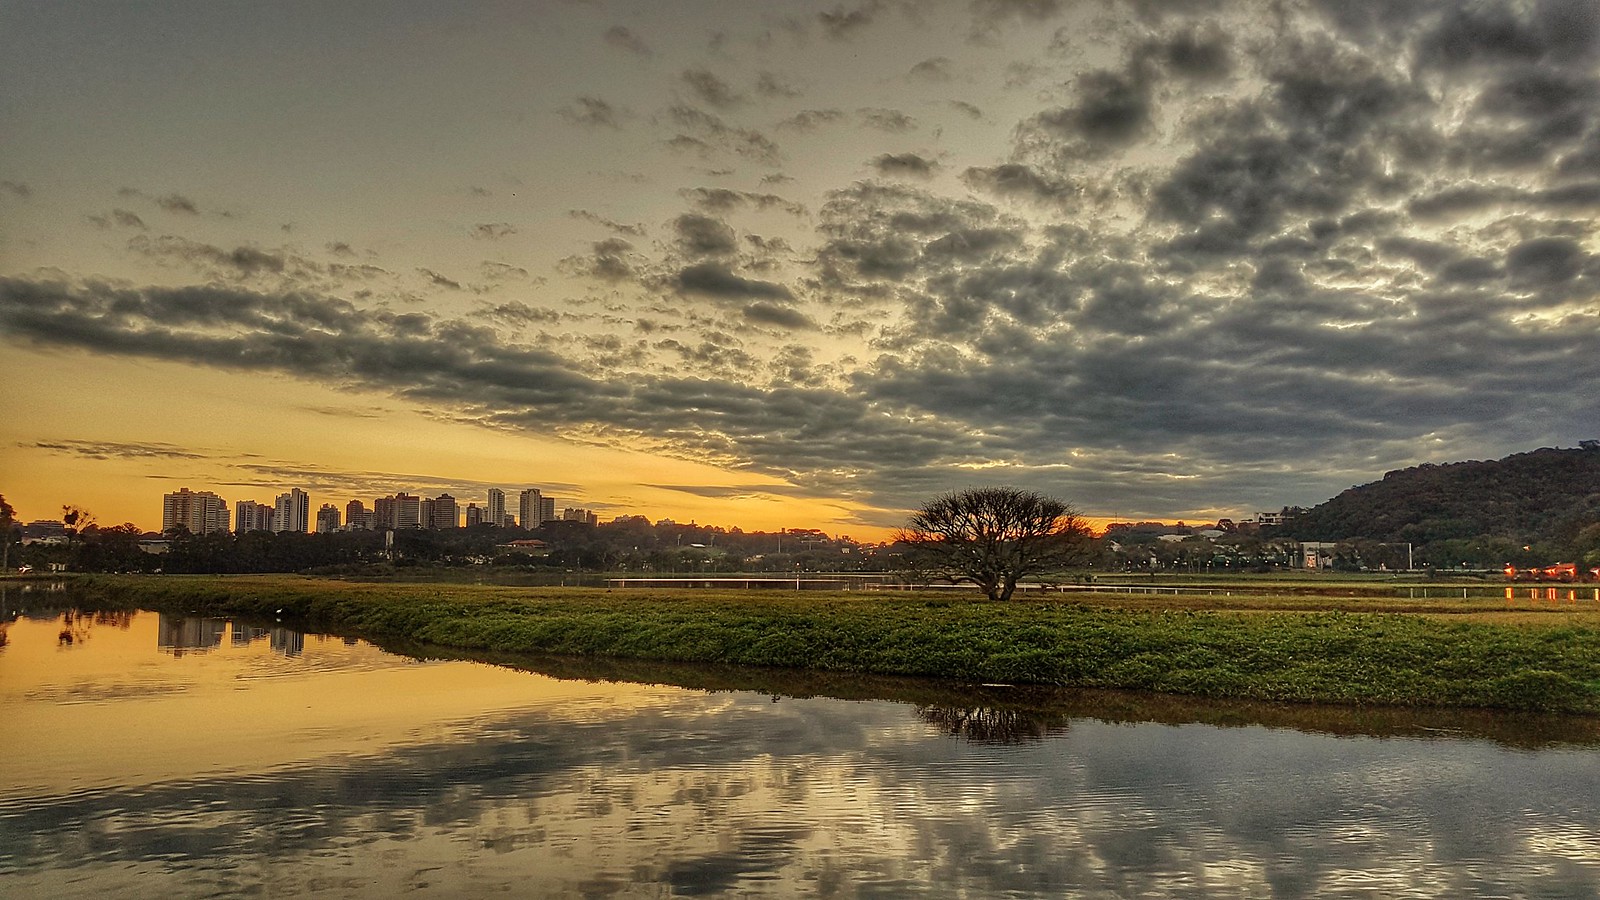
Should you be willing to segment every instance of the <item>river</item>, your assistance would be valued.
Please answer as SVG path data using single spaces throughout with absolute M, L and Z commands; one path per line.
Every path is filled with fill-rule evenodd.
M 823 697 L 812 680 L 779 691 L 756 675 L 677 668 L 633 673 L 578 663 L 417 659 L 344 638 L 301 634 L 278 624 L 169 617 L 150 612 L 82 614 L 42 607 L 36 599 L 0 627 L 0 895 L 13 898 L 278 896 L 759 896 L 1594 897 L 1600 894 L 1600 751 L 1593 720 L 1236 705 L 909 683 L 831 681 Z

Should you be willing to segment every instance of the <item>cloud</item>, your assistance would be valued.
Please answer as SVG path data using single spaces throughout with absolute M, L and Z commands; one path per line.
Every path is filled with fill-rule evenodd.
M 823 125 L 830 124 L 840 121 L 844 118 L 844 113 L 837 109 L 809 109 L 802 111 L 779 123 L 777 128 L 805 132 L 813 131 Z
M 810 317 L 789 307 L 766 301 L 758 301 L 745 306 L 742 311 L 743 315 L 747 320 L 758 324 L 771 325 L 791 330 L 816 330 L 817 324 Z
M 28 185 L 19 181 L 9 180 L 0 180 L 0 190 L 22 199 L 27 199 L 31 197 L 33 193 L 32 188 Z
M 609 28 L 603 33 L 602 39 L 609 46 L 643 57 L 653 55 L 650 47 L 632 31 L 624 26 L 617 25 Z
M 724 262 L 708 261 L 688 266 L 677 273 L 672 283 L 680 292 L 716 299 L 747 299 L 788 300 L 793 297 L 788 288 L 777 283 L 748 279 L 733 273 Z
M 112 442 L 68 439 L 17 444 L 21 446 L 97 460 L 128 459 L 204 459 L 206 455 L 192 450 L 158 442 Z
M 166 211 L 198 216 L 199 210 L 193 201 L 179 194 L 171 193 L 156 199 L 156 204 Z
M 783 77 L 768 71 L 759 72 L 756 88 L 757 93 L 766 98 L 788 99 L 801 96 L 802 92 Z
M 470 234 L 473 238 L 493 240 L 516 234 L 518 229 L 508 223 L 492 223 L 478 224 L 472 227 Z
M 720 219 L 695 213 L 686 213 L 673 220 L 671 227 L 676 236 L 675 245 L 685 256 L 695 259 L 730 255 L 737 250 L 737 243 L 733 229 Z
M 562 267 L 566 270 L 583 276 L 592 277 L 607 283 L 616 283 L 635 280 L 638 276 L 633 263 L 630 259 L 634 249 L 632 244 L 620 238 L 610 238 L 592 244 L 590 255 L 579 257 L 570 257 L 562 261 Z
M 618 233 L 634 237 L 644 236 L 645 231 L 643 225 L 621 223 L 586 210 L 569 210 L 567 214 L 570 218 L 578 219 L 596 224 Z
M 720 117 L 697 108 L 680 103 L 668 108 L 667 118 L 684 132 L 667 142 L 676 149 L 690 149 L 704 156 L 717 152 L 731 153 L 762 164 L 776 166 L 783 155 L 777 144 L 758 131 L 729 126 Z
M 947 57 L 940 56 L 926 59 L 913 66 L 908 73 L 908 77 L 914 80 L 936 83 L 949 82 L 953 77 L 954 61 Z
M 982 109 L 971 103 L 958 100 L 948 100 L 950 106 L 960 112 L 969 119 L 975 120 L 979 120 L 983 118 L 983 113 Z
M 882 4 L 877 2 L 868 2 L 853 7 L 837 6 L 832 10 L 818 13 L 816 19 L 821 26 L 825 35 L 833 40 L 844 40 L 850 38 L 874 22 Z
M 591 96 L 580 96 L 572 103 L 558 109 L 556 113 L 572 124 L 588 127 L 620 128 L 621 121 L 629 116 L 626 110 L 621 109 L 602 99 Z
M 415 270 L 426 279 L 430 284 L 454 290 L 463 290 L 463 285 L 459 282 L 430 269 L 420 267 Z
M 916 129 L 917 125 L 915 120 L 900 110 L 880 108 L 861 108 L 856 111 L 863 125 L 876 129 L 893 133 L 901 133 Z
M 686 197 L 698 208 L 705 211 L 723 213 L 747 207 L 753 207 L 759 210 L 778 209 L 796 216 L 803 216 L 807 211 L 803 205 L 771 193 L 757 193 L 717 188 L 693 188 L 679 190 L 680 195 Z
M 746 99 L 724 81 L 706 69 L 697 68 L 683 71 L 679 76 L 680 80 L 700 100 L 720 109 L 727 109 L 741 105 Z
M 926 179 L 935 174 L 940 168 L 938 161 L 912 153 L 890 154 L 886 153 L 876 157 L 868 163 L 880 176 L 900 176 Z

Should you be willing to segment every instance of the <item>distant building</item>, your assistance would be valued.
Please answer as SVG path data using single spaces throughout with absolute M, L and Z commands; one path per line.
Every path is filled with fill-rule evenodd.
M 598 518 L 596 514 L 586 509 L 580 508 L 567 508 L 563 510 L 562 521 L 571 521 L 584 523 L 593 526 L 598 524 Z
M 503 526 L 506 515 L 505 492 L 497 488 L 490 488 L 487 492 L 486 506 L 483 521 L 496 526 Z
M 373 512 L 366 509 L 363 502 L 358 499 L 349 501 L 345 508 L 345 525 L 350 530 L 373 530 Z
M 460 524 L 458 505 L 456 500 L 450 495 L 446 493 L 430 501 L 430 512 L 426 519 L 428 529 L 445 530 L 458 528 Z
M 544 520 L 542 516 L 542 505 L 543 499 L 542 492 L 536 488 L 528 488 L 519 493 L 519 519 L 525 529 L 532 529 L 538 527 Z
M 179 527 L 187 529 L 191 534 L 198 535 L 229 531 L 229 513 L 226 501 L 210 491 L 194 492 L 187 488 L 183 488 L 176 492 L 165 494 L 163 498 L 163 533 L 169 533 Z
M 254 531 L 274 531 L 274 506 L 249 500 L 236 502 L 234 521 L 234 529 L 237 534 Z
M 544 522 L 556 520 L 555 509 L 555 499 L 552 497 L 542 497 L 539 504 L 538 514 L 534 522 L 532 527 L 536 527 Z
M 274 507 L 274 530 L 279 533 L 288 532 L 305 533 L 309 531 L 310 522 L 309 515 L 309 496 L 298 488 L 293 488 L 291 491 L 277 496 Z
M 473 503 L 469 503 L 465 511 L 465 521 L 466 527 L 470 528 L 481 524 L 485 521 L 484 514 L 484 510 Z
M 394 505 L 393 512 L 393 527 L 397 529 L 416 528 L 424 527 L 421 512 L 421 498 L 402 492 L 396 494 L 393 498 Z
M 321 533 L 330 533 L 340 529 L 341 519 L 340 509 L 332 504 L 326 502 L 318 510 L 316 518 L 316 532 Z
M 395 500 L 393 496 L 376 499 L 374 503 L 373 518 L 373 530 L 386 530 L 395 528 L 394 517 Z

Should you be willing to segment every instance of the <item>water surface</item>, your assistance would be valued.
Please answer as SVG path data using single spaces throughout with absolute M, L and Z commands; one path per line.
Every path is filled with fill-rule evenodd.
M 961 896 L 1600 897 L 1600 759 L 1591 722 L 1379 713 L 1379 737 L 1345 725 L 1311 730 L 1254 723 L 1245 707 L 1226 724 L 1178 723 L 1169 699 L 1159 722 L 1009 701 L 1005 688 L 965 693 L 930 687 L 919 703 L 560 678 L 464 660 L 419 661 L 352 640 L 298 633 L 280 626 L 156 615 L 40 612 L 9 622 L 0 652 L 0 896 L 401 896 Z M 1215 705 L 1195 718 L 1228 722 Z

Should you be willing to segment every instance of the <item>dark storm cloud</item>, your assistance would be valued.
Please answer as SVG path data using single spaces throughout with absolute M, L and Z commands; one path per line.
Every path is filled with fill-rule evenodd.
M 1152 124 L 1153 105 L 1148 80 L 1139 73 L 1099 70 L 1080 75 L 1075 83 L 1076 105 L 1044 111 L 1019 127 L 1023 143 L 1056 143 L 1072 155 L 1099 154 L 1125 146 L 1145 133 Z
M 1522 242 L 1511 248 L 1506 259 L 1506 268 L 1514 286 L 1536 287 L 1569 281 L 1578 275 L 1588 257 L 1576 241 L 1565 238 L 1537 238 Z
M 618 25 L 607 29 L 603 35 L 604 42 L 609 46 L 620 49 L 639 56 L 651 56 L 651 49 L 647 44 L 627 27 Z
M 706 69 L 697 69 L 684 70 L 679 77 L 681 82 L 697 97 L 702 101 L 720 109 L 726 109 L 737 106 L 744 102 L 744 97 L 734 90 L 729 84 Z
M 1171 73 L 1180 77 L 1210 81 L 1226 77 L 1233 72 L 1232 48 L 1229 36 L 1216 25 L 1204 30 L 1193 28 L 1150 42 L 1140 49 L 1142 54 L 1164 66 Z
M 577 97 L 573 103 L 557 109 L 557 114 L 573 124 L 589 127 L 619 128 L 622 119 L 629 114 L 600 98 L 589 96 Z
M 1074 197 L 1079 192 L 1075 186 L 1046 177 L 1030 166 L 1019 164 L 1005 164 L 989 168 L 973 167 L 962 173 L 962 180 L 972 188 L 1004 197 L 1020 198 L 1048 204 L 1060 204 Z
M 890 154 L 886 153 L 873 158 L 869 164 L 881 176 L 906 176 L 925 179 L 935 174 L 940 168 L 938 161 L 913 153 Z

